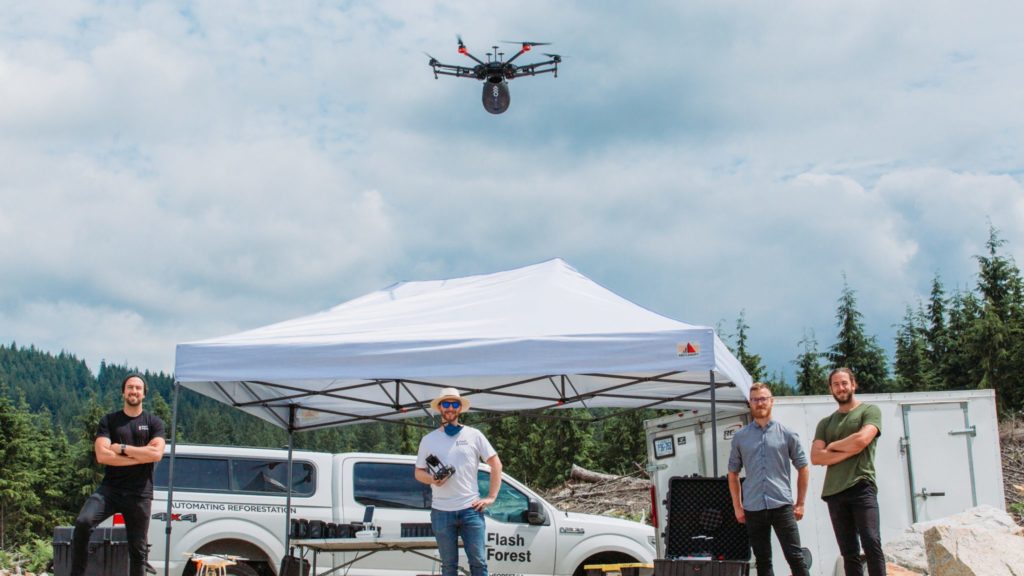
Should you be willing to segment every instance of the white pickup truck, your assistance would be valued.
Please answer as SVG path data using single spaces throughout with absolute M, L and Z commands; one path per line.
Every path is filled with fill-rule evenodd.
M 184 555 L 191 553 L 239 555 L 247 560 L 229 568 L 228 573 L 245 576 L 275 576 L 285 553 L 285 487 L 288 479 L 286 450 L 179 444 L 176 448 L 170 553 L 164 547 L 169 455 L 155 469 L 155 489 L 149 535 L 151 564 L 162 574 L 165 557 L 170 563 L 170 574 L 192 576 L 195 570 Z M 560 511 L 506 474 L 496 502 L 487 511 L 487 551 L 490 576 L 582 576 L 584 564 L 652 562 L 655 555 L 655 535 L 653 527 L 620 519 Z M 399 538 L 402 523 L 429 523 L 431 488 L 414 480 L 414 456 L 355 453 L 335 454 L 295 451 L 291 517 L 345 524 L 362 520 L 367 506 L 375 506 L 373 521 L 381 530 L 381 538 Z M 355 576 L 409 576 L 439 572 L 439 562 L 402 552 L 379 552 L 352 564 L 344 573 Z M 319 555 L 316 568 L 322 573 L 354 559 L 351 552 Z M 486 493 L 489 480 L 489 467 L 480 465 L 478 482 Z

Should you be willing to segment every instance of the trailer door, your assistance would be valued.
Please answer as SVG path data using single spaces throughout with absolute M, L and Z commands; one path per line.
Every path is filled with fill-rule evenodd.
M 901 441 L 901 448 L 906 457 L 913 522 L 933 520 L 963 511 L 977 505 L 977 497 L 972 448 L 976 430 L 969 420 L 967 403 L 902 404 L 904 435 Z

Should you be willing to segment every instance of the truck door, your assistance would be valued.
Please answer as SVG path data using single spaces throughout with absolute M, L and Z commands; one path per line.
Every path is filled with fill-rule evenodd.
M 375 506 L 372 522 L 380 528 L 380 537 L 385 540 L 393 540 L 402 537 L 402 525 L 430 525 L 431 488 L 417 481 L 414 476 L 414 463 L 372 459 L 353 459 L 345 464 L 352 467 L 346 476 L 350 478 L 349 491 L 343 498 L 343 523 L 362 522 L 367 505 Z M 429 558 L 437 558 L 437 549 L 421 550 L 425 556 L 411 552 L 391 551 L 378 552 L 370 554 L 350 552 L 334 555 L 335 567 L 363 556 L 352 565 L 348 573 L 368 576 L 392 576 L 400 574 L 428 574 L 440 571 L 440 563 Z
M 977 497 L 973 458 L 974 427 L 969 420 L 967 403 L 950 402 L 930 404 L 903 404 L 902 409 L 904 435 L 901 441 L 901 449 L 906 457 L 913 522 L 932 520 L 960 512 L 977 505 Z
M 492 576 L 506 575 L 545 575 L 549 576 L 554 572 L 556 545 L 559 535 L 555 533 L 555 527 L 548 517 L 547 525 L 530 525 L 526 519 L 530 496 L 504 480 L 497 498 L 493 505 L 484 511 L 487 517 L 485 545 L 489 572 Z M 489 490 L 490 475 L 489 471 L 481 470 L 477 473 L 480 493 L 486 495 Z M 465 553 L 460 548 L 460 565 Z M 545 514 L 550 515 L 552 511 L 544 507 Z

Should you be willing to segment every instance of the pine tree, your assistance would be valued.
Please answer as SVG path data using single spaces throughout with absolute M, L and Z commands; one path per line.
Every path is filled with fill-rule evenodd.
M 38 528 L 42 520 L 39 516 L 41 500 L 35 489 L 39 486 L 40 473 L 38 467 L 42 459 L 39 453 L 40 444 L 23 396 L 16 406 L 9 398 L 6 384 L 0 383 L 0 549 L 11 547 L 28 541 L 32 537 L 33 528 Z
M 747 342 L 748 338 L 747 333 L 750 327 L 745 320 L 745 310 L 742 309 L 736 323 L 736 357 L 741 363 L 750 375 L 754 383 L 764 379 L 766 371 L 762 363 L 761 356 L 750 352 L 747 347 Z
M 603 429 L 601 445 L 603 449 L 596 460 L 597 467 L 606 472 L 615 474 L 624 475 L 635 473 L 638 465 L 643 465 L 647 459 L 646 436 L 643 422 L 651 416 L 644 410 L 629 410 L 605 421 Z M 575 462 L 579 465 L 586 467 L 583 462 Z
M 796 385 L 798 393 L 802 395 L 821 395 L 829 393 L 826 368 L 820 363 L 824 353 L 818 352 L 818 344 L 813 331 L 809 332 L 805 330 L 804 335 L 798 344 L 803 349 L 794 362 L 797 366 Z
M 1000 254 L 999 250 L 1006 242 L 1000 238 L 996 228 L 990 227 L 989 239 L 986 243 L 987 255 L 975 257 L 979 264 L 978 290 L 983 300 L 983 311 L 970 330 L 972 348 L 980 361 L 981 375 L 978 387 L 996 390 L 997 402 L 1001 411 L 1014 411 L 1024 407 L 1024 389 L 1018 380 L 1024 368 L 1024 358 L 1020 357 L 1024 349 L 1024 281 L 1013 259 Z
M 948 347 L 943 369 L 947 389 L 963 390 L 976 388 L 981 379 L 980 367 L 975 353 L 976 339 L 973 327 L 982 317 L 982 304 L 972 292 L 956 292 L 950 301 L 947 330 Z
M 885 392 L 889 388 L 887 363 L 884 351 L 878 344 L 874 336 L 868 337 L 864 331 L 862 316 L 857 307 L 855 292 L 847 283 L 844 276 L 844 283 L 836 314 L 837 326 L 839 330 L 836 341 L 826 354 L 833 368 L 850 367 L 856 376 L 859 391 L 863 393 Z
M 936 386 L 940 388 L 945 388 L 949 386 L 949 369 L 950 337 L 947 316 L 948 305 L 941 280 L 936 273 L 932 283 L 930 297 L 926 308 L 927 326 L 924 332 L 926 348 L 926 358 L 927 370 L 937 378 Z
M 895 385 L 897 391 L 910 392 L 931 390 L 937 387 L 937 378 L 935 373 L 930 370 L 928 355 L 927 342 L 925 336 L 924 315 L 923 311 L 915 312 L 908 304 L 903 321 L 898 328 L 896 338 L 895 365 Z

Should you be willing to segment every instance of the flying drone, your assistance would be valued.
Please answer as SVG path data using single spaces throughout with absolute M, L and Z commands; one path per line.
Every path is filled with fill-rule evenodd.
M 441 75 L 469 78 L 484 81 L 482 96 L 482 102 L 485 109 L 492 114 L 501 114 L 508 109 L 510 102 L 510 92 L 508 86 L 508 81 L 521 76 L 534 76 L 550 72 L 557 78 L 558 65 L 562 60 L 561 56 L 556 54 L 544 54 L 549 60 L 520 66 L 513 64 L 515 60 L 536 46 L 550 45 L 546 42 L 504 42 L 510 44 L 520 45 L 520 50 L 508 60 L 503 60 L 504 54 L 497 45 L 493 46 L 493 52 L 487 53 L 486 63 L 470 53 L 463 42 L 461 36 L 457 36 L 458 52 L 470 58 L 478 64 L 472 67 L 443 64 L 428 54 L 430 58 L 429 64 L 432 68 L 436 79 Z

